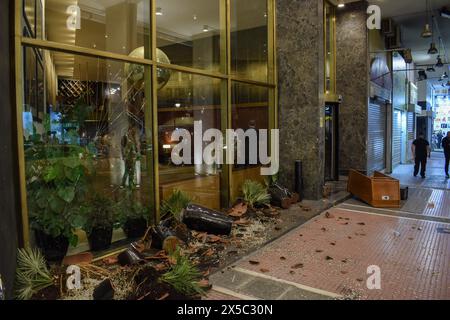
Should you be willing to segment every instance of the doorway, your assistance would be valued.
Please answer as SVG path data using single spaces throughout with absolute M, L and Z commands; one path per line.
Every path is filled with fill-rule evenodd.
M 338 168 L 339 161 L 338 157 L 339 153 L 339 138 L 338 134 L 339 130 L 339 103 L 326 103 L 325 106 L 325 170 L 325 181 L 335 181 L 339 180 L 339 166 Z

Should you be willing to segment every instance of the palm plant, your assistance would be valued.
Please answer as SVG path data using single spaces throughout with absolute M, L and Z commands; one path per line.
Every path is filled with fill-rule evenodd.
M 188 296 L 201 295 L 205 295 L 205 290 L 200 286 L 199 282 L 202 276 L 200 272 L 189 260 L 189 259 L 181 255 L 179 249 L 173 253 L 174 260 L 176 258 L 176 264 L 171 267 L 171 269 L 160 278 L 161 281 L 171 285 L 177 291 Z
M 167 216 L 171 216 L 178 220 L 181 220 L 181 213 L 189 204 L 192 200 L 187 194 L 182 191 L 178 190 L 174 190 L 173 194 L 166 200 L 162 203 L 161 208 L 161 214 L 162 218 L 166 218 Z
M 27 300 L 32 298 L 35 294 L 44 289 L 53 285 L 54 285 L 54 280 L 47 267 L 44 257 L 38 249 L 27 248 L 27 249 L 18 249 L 16 276 L 16 281 L 15 285 L 16 289 L 16 298 L 22 300 Z
M 268 205 L 270 202 L 270 196 L 267 191 L 267 190 L 261 183 L 254 181 L 250 180 L 246 180 L 242 186 L 243 200 L 247 203 L 249 207 L 254 208 L 255 206 L 259 206 Z

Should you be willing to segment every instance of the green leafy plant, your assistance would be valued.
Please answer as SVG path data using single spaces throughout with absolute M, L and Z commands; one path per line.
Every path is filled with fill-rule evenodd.
M 273 175 L 267 176 L 266 176 L 265 180 L 265 184 L 268 189 L 270 187 L 277 183 L 279 179 L 278 174 Z
M 48 269 L 44 257 L 38 249 L 27 248 L 27 249 L 18 249 L 16 276 L 15 284 L 16 298 L 22 300 L 27 300 L 32 298 L 35 294 L 44 289 L 53 285 L 54 285 L 54 279 Z
M 94 228 L 102 228 L 107 229 L 113 227 L 117 219 L 117 205 L 108 197 L 95 193 L 89 200 L 86 210 L 85 222 L 84 223 L 83 228 L 89 235 Z
M 175 260 L 176 260 L 176 264 L 171 267 L 171 269 L 160 278 L 161 281 L 170 284 L 174 289 L 183 294 L 190 296 L 199 295 L 205 295 L 205 290 L 200 286 L 199 282 L 202 276 L 200 272 L 187 258 L 180 254 L 180 250 L 178 248 L 172 255 Z
M 42 142 L 34 141 L 26 151 L 26 161 L 27 190 L 31 227 L 35 230 L 39 230 L 53 237 L 63 236 L 68 239 L 72 245 L 76 245 L 78 240 L 74 231 L 82 225 L 82 212 L 87 191 L 87 183 L 88 177 L 92 172 L 92 158 L 86 148 L 72 145 L 46 145 Z
M 150 214 L 150 209 L 142 204 L 141 202 L 134 197 L 132 191 L 126 189 L 123 199 L 120 201 L 117 214 L 117 218 L 121 225 L 125 224 L 126 221 L 131 220 L 144 219 L 148 222 Z
M 162 202 L 161 209 L 161 215 L 163 219 L 168 216 L 172 216 L 178 220 L 180 220 L 180 216 L 182 211 L 187 207 L 192 200 L 187 194 L 179 190 L 174 190 L 172 195 L 166 200 Z
M 268 205 L 270 202 L 270 196 L 267 191 L 267 190 L 261 183 L 254 181 L 250 180 L 246 180 L 242 186 L 243 200 L 252 208 L 259 206 Z

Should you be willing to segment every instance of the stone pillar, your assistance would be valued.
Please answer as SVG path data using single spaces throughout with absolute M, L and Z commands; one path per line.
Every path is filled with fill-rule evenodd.
M 16 218 L 19 214 L 19 202 L 17 152 L 17 141 L 15 127 L 16 121 L 14 100 L 13 71 L 13 66 L 10 61 L 12 46 L 10 41 L 12 32 L 11 28 L 12 22 L 9 18 L 13 17 L 13 1 L 0 1 L 0 57 L 0 71 L 0 106 L 2 106 L 2 115 L 0 118 L 0 164 L 0 266 L 0 272 L 6 291 L 6 297 L 12 300 L 14 278 L 16 262 L 16 254 L 18 243 L 18 239 Z
M 307 199 L 318 199 L 322 197 L 324 180 L 324 51 L 323 0 L 277 0 L 277 41 L 279 98 L 278 102 L 279 112 L 280 144 L 280 179 L 286 186 L 293 187 L 294 183 L 294 160 L 303 160 L 304 180 L 304 194 Z
M 367 134 L 368 112 L 369 82 L 369 49 L 368 32 L 366 24 L 367 18 L 366 12 L 368 5 L 366 1 L 360 1 L 346 4 L 345 8 L 336 10 L 336 54 L 337 94 L 343 95 L 343 100 L 339 110 L 339 162 L 340 171 L 345 172 L 351 169 L 367 170 Z

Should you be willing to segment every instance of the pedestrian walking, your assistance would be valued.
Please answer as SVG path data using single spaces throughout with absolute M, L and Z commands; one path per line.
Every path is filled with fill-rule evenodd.
M 418 175 L 420 167 L 420 174 L 423 179 L 425 178 L 426 171 L 427 157 L 431 157 L 431 151 L 429 143 L 424 137 L 424 133 L 420 133 L 418 138 L 413 141 L 411 148 L 412 154 L 415 160 L 414 173 L 414 178 Z
M 449 175 L 449 171 L 450 153 L 450 131 L 448 131 L 446 136 L 442 141 L 442 147 L 444 151 L 445 159 L 445 174 L 447 179 L 450 178 Z

